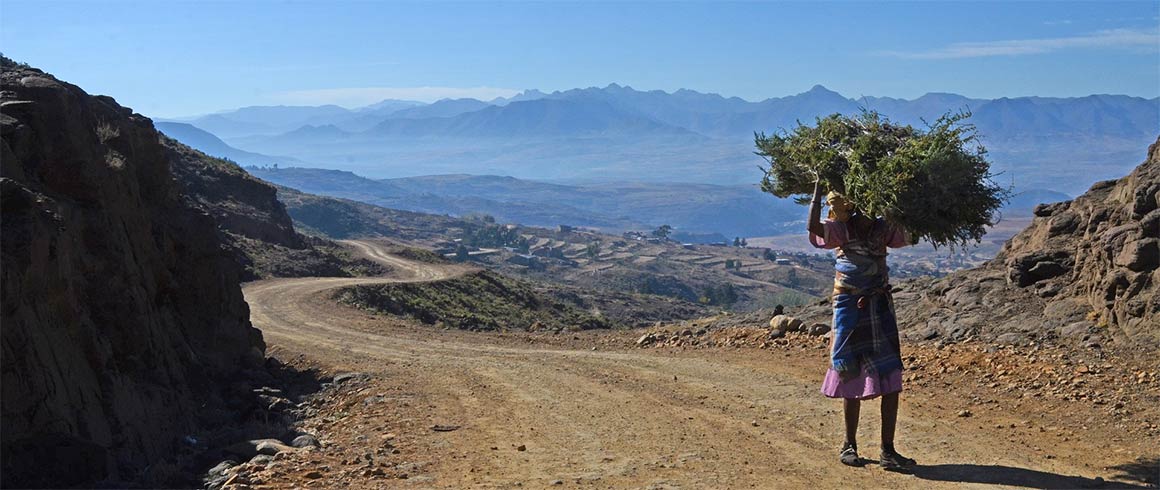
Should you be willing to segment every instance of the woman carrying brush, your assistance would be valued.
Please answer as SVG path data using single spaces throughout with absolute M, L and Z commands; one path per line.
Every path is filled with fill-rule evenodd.
M 902 381 L 902 365 L 899 340 L 886 263 L 887 247 L 896 248 L 911 245 L 906 232 L 880 218 L 864 215 L 839 193 L 831 192 L 826 198 L 830 208 L 827 221 L 820 220 L 822 192 L 820 185 L 815 184 L 808 220 L 809 239 L 815 247 L 836 250 L 836 274 L 833 295 L 833 333 L 831 349 L 831 364 L 825 376 L 821 390 L 826 397 L 843 399 L 846 441 L 840 453 L 840 462 L 852 466 L 862 466 L 865 462 L 858 456 L 856 439 L 861 401 L 881 396 L 881 466 L 887 470 L 904 471 L 915 465 L 915 461 L 899 454 L 893 445 Z

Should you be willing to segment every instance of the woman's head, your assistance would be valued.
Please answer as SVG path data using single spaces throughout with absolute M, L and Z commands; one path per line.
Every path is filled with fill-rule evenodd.
M 827 196 L 826 200 L 829 207 L 828 218 L 835 221 L 846 222 L 857 211 L 853 204 L 843 195 L 837 192 L 831 191 Z

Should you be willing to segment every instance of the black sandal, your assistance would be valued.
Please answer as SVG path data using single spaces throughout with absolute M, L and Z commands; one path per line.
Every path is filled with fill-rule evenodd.
M 880 464 L 883 469 L 889 471 L 907 472 L 916 465 L 916 461 L 905 457 L 893 450 L 883 450 L 880 460 Z
M 846 443 L 843 447 L 840 453 L 840 462 L 848 466 L 852 466 L 859 467 L 864 465 L 857 453 L 856 445 L 851 443 Z

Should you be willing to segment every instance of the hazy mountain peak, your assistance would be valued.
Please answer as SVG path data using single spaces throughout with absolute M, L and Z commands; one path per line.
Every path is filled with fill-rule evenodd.
M 836 92 L 831 90 L 820 84 L 815 84 L 810 90 L 805 93 L 810 94 L 834 94 L 841 95 Z
M 527 89 L 509 98 L 501 97 L 497 97 L 488 102 L 493 105 L 501 106 L 515 102 L 528 101 L 541 99 L 549 96 L 549 95 L 537 89 Z
M 361 112 L 386 111 L 390 111 L 419 106 L 426 104 L 420 102 L 411 100 L 391 99 L 384 99 L 379 102 L 358 108 L 355 110 Z

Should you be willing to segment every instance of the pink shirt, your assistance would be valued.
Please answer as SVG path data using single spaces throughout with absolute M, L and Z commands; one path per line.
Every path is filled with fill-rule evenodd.
M 822 222 L 824 230 L 824 236 L 819 236 L 811 232 L 809 238 L 812 245 L 817 248 L 826 249 L 834 249 L 842 246 L 849 242 L 849 235 L 845 223 L 827 219 Z M 885 246 L 892 248 L 900 248 L 911 244 L 906 234 L 900 226 L 889 225 L 886 231 Z

